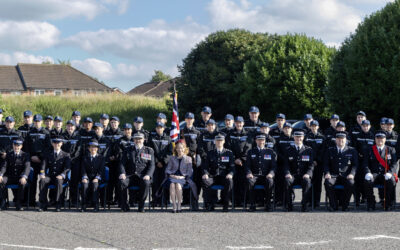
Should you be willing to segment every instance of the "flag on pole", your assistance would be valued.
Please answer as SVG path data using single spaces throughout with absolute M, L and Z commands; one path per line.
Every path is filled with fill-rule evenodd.
M 171 125 L 170 135 L 172 142 L 177 142 L 179 139 L 180 133 L 179 122 L 178 107 L 177 98 L 177 94 L 174 86 L 173 104 L 173 112 L 172 116 Z

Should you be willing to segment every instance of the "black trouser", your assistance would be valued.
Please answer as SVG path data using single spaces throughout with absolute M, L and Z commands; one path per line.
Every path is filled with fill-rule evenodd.
M 253 176 L 253 178 L 247 178 L 247 191 L 249 194 L 250 199 L 250 203 L 252 207 L 255 207 L 255 198 L 256 190 L 254 190 L 254 186 L 257 185 L 262 185 L 264 186 L 265 200 L 265 207 L 270 209 L 271 205 L 271 199 L 272 189 L 274 185 L 274 181 L 273 178 L 266 178 L 266 176 L 259 175 L 261 176 Z
M 393 197 L 393 192 L 395 191 L 395 187 L 396 183 L 395 182 L 395 178 L 392 176 L 390 180 L 385 180 L 385 175 L 383 174 L 378 174 L 374 173 L 373 176 L 372 180 L 368 181 L 366 179 L 364 183 L 365 187 L 365 192 L 367 196 L 367 199 L 368 207 L 373 207 L 375 204 L 375 197 L 373 193 L 373 186 L 376 185 L 386 185 L 385 189 L 387 194 L 383 194 L 386 196 L 386 207 L 390 207 L 392 205 Z
M 224 207 L 229 205 L 229 201 L 232 193 L 233 181 L 232 179 L 228 179 L 227 180 L 226 175 L 219 175 L 217 176 L 211 176 L 210 175 L 208 179 L 202 179 L 204 193 L 204 197 L 205 203 L 211 206 L 214 206 L 215 198 L 217 190 L 213 190 L 210 188 L 214 185 L 222 185 L 225 187 L 224 188 L 221 192 L 221 198 L 223 199 L 223 203 Z
M 71 163 L 71 172 L 70 187 L 71 185 L 70 192 L 70 199 L 73 205 L 77 203 L 78 194 L 77 192 L 78 190 L 74 187 L 77 187 L 81 178 L 80 166 L 79 161 L 76 161 Z
M 363 168 L 358 168 L 356 174 L 355 173 L 354 193 L 355 197 L 354 197 L 357 207 L 359 204 L 361 199 L 361 195 L 364 199 L 366 197 L 364 185 L 365 176 L 365 172 Z M 359 162 L 363 162 L 361 157 L 359 161 Z
M 120 191 L 118 187 L 119 178 L 118 167 L 119 162 L 117 161 L 113 161 L 108 164 L 109 169 L 109 181 L 107 187 L 107 202 L 110 203 L 116 201 L 114 202 L 118 202 L 120 198 Z
M 16 207 L 20 207 L 22 201 L 24 197 L 24 190 L 26 185 L 22 185 L 19 181 L 21 177 L 11 177 L 3 176 L 3 180 L 0 184 L 0 205 L 2 208 L 5 204 L 5 200 L 7 196 L 7 192 L 6 185 L 18 185 L 18 190 L 13 190 L 14 199 L 16 203 Z
M 152 192 L 152 200 L 154 204 L 161 204 L 162 197 L 157 197 L 157 191 L 159 190 L 162 183 L 165 177 L 165 167 L 159 168 L 156 164 L 155 170 L 153 175 Z
M 310 197 L 311 185 L 311 179 L 309 178 L 303 178 L 303 176 L 297 175 L 296 176 L 292 176 L 292 178 L 285 178 L 285 191 L 284 189 L 285 195 L 285 202 L 288 207 L 292 207 L 292 201 L 293 185 L 301 185 L 302 187 L 302 200 L 301 202 L 302 206 L 306 206 L 309 198 Z
M 242 166 L 236 165 L 235 166 L 235 174 L 233 178 L 234 182 L 234 187 L 235 203 L 239 205 L 240 205 L 244 198 L 244 193 L 246 186 L 245 168 L 245 164 L 244 161 Z
M 322 185 L 323 171 L 323 167 L 322 162 L 317 162 L 317 164 L 314 168 L 312 182 L 313 187 L 314 191 L 314 206 L 319 206 L 321 199 Z
M 120 202 L 121 208 L 125 208 L 128 206 L 127 201 L 127 191 L 128 187 L 135 186 L 139 186 L 140 190 L 139 191 L 139 198 L 138 196 L 139 202 L 139 208 L 143 208 L 144 206 L 145 201 L 149 192 L 150 184 L 150 180 L 143 180 L 143 178 L 136 175 L 133 175 L 123 180 L 119 180 L 120 196 L 121 200 Z
M 325 187 L 328 197 L 329 197 L 330 207 L 336 210 L 338 207 L 336 191 L 334 188 L 335 185 L 342 185 L 344 186 L 344 190 L 343 195 L 341 199 L 342 208 L 346 209 L 348 206 L 352 195 L 354 191 L 354 187 L 355 183 L 354 179 L 347 179 L 347 176 L 343 176 L 339 175 L 337 176 L 333 176 L 332 175 L 330 179 L 325 179 Z
M 94 183 L 92 178 L 91 180 L 88 180 L 88 183 L 83 183 L 82 181 L 82 206 L 85 206 L 87 202 L 87 198 L 88 192 L 92 194 L 92 201 L 95 207 L 98 207 L 99 199 L 99 195 L 98 188 L 100 183 L 98 182 Z
M 31 166 L 33 169 L 33 176 L 30 189 L 29 190 L 29 200 L 31 204 L 29 205 L 36 205 L 36 195 L 38 178 L 39 172 L 40 174 L 41 163 L 35 163 L 31 161 Z M 26 193 L 27 195 L 27 190 L 29 189 L 26 189 Z M 26 194 L 25 198 L 28 197 Z M 41 160 L 43 160 L 42 158 Z
M 45 178 L 40 178 L 39 185 L 40 194 L 39 195 L 39 201 L 42 207 L 45 206 L 45 208 L 48 204 L 48 197 L 47 199 L 48 193 L 48 186 L 51 185 L 55 185 L 55 193 L 56 191 L 55 201 L 57 206 L 61 206 L 63 200 L 59 199 L 62 197 L 63 189 L 63 184 L 65 180 L 66 179 L 58 179 L 55 177 L 51 177 L 45 176 Z
M 190 156 L 192 159 L 193 165 L 192 163 L 193 171 L 192 181 L 196 184 L 197 192 L 197 197 L 199 197 L 202 185 L 202 174 L 201 167 L 196 165 L 200 164 L 201 166 L 201 159 L 199 155 L 196 155 L 196 157 L 192 156 Z M 190 196 L 190 194 L 191 190 L 189 189 L 183 189 L 183 200 L 182 204 L 189 204 L 190 202 L 190 197 L 191 197 L 192 197 L 192 206 L 197 209 L 198 204 L 198 200 L 195 200 L 193 195 L 191 196 Z
M 284 189 L 285 183 L 285 179 L 283 171 L 284 165 L 283 158 L 281 161 L 278 157 L 276 172 L 275 173 L 275 192 L 276 202 L 283 202 Z

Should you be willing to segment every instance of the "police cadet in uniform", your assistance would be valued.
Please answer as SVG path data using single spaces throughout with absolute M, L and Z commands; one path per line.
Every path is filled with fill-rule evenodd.
M 312 181 L 314 197 L 314 207 L 319 207 L 321 198 L 322 185 L 323 169 L 323 158 L 325 147 L 324 142 L 325 144 L 325 137 L 319 131 L 319 122 L 316 120 L 312 120 L 310 123 L 310 131 L 305 135 L 304 144 L 312 148 L 314 157 L 314 168 Z
M 119 127 L 120 121 L 120 120 L 117 116 L 113 116 L 109 121 L 109 129 L 103 131 L 103 133 L 113 144 L 119 142 L 119 139 L 122 137 L 123 133 Z M 104 128 L 104 123 L 103 126 Z
M 330 142 L 332 139 L 335 140 L 336 129 L 338 122 L 339 124 L 340 119 L 339 115 L 335 114 L 333 114 L 330 118 L 330 124 L 329 128 L 326 129 L 323 134 L 326 138 L 326 142 Z
M 229 114 L 228 113 L 225 117 L 224 121 L 225 125 L 225 127 L 219 131 L 222 133 L 226 136 L 228 136 L 230 132 L 234 130 L 235 126 L 234 128 L 234 119 L 233 115 Z
M 19 132 L 15 130 L 14 125 L 15 127 L 15 121 L 13 117 L 9 116 L 5 118 L 5 127 L 0 129 L 0 154 L 2 159 L 5 159 L 6 155 L 13 150 L 13 141 L 21 136 Z
M 62 199 L 63 187 L 63 183 L 67 181 L 67 175 L 70 170 L 71 159 L 69 154 L 61 150 L 63 142 L 62 138 L 58 137 L 52 139 L 53 152 L 48 152 L 44 158 L 41 162 L 40 177 L 39 185 L 40 189 L 40 205 L 39 212 L 45 211 L 47 210 L 48 202 L 47 198 L 48 192 L 48 186 L 52 184 L 55 185 L 56 195 L 55 201 L 56 203 L 56 212 L 59 212 L 62 204 L 65 201 Z
M 284 124 L 286 123 L 286 116 L 284 114 L 280 113 L 276 115 L 276 121 L 277 127 L 271 129 L 270 134 L 275 140 L 278 140 L 280 136 L 284 134 L 283 131 Z
M 398 136 L 397 132 L 393 130 L 395 126 L 394 121 L 393 119 L 389 118 L 386 121 L 386 129 L 387 127 L 386 134 L 386 145 L 396 148 L 397 144 Z
M 278 158 L 277 163 L 277 167 L 275 173 L 276 174 L 275 181 L 276 186 L 275 190 L 276 196 L 276 201 L 278 206 L 283 203 L 284 186 L 285 180 L 284 176 L 285 158 L 286 153 L 290 145 L 294 145 L 294 139 L 292 135 L 292 125 L 289 123 L 285 123 L 282 128 L 283 134 L 278 137 L 277 140 L 277 154 Z M 283 118 L 279 118 L 277 119 L 281 119 Z
M 235 119 L 235 129 L 229 133 L 227 140 L 226 147 L 233 151 L 235 169 L 234 184 L 234 189 L 235 201 L 238 206 L 243 202 L 245 187 L 246 187 L 245 170 L 247 153 L 251 148 L 251 144 L 249 138 L 249 134 L 244 128 L 244 120 L 242 116 L 237 116 Z
M 249 110 L 249 120 L 246 120 L 244 124 L 244 129 L 248 131 L 251 134 L 256 134 L 258 131 L 259 133 L 259 128 L 262 122 L 259 118 L 260 113 L 258 107 L 254 106 L 251 106 Z
M 211 118 L 212 114 L 212 110 L 210 107 L 206 106 L 205 105 L 202 109 L 201 114 L 201 119 L 195 121 L 194 124 L 195 128 L 201 132 L 202 132 L 205 130 L 206 130 L 207 121 Z
M 110 128 L 109 125 L 110 121 L 109 116 L 108 114 L 101 114 L 99 121 L 103 126 L 103 133 L 106 134 L 107 134 Z
M 93 195 L 91 201 L 93 204 L 94 212 L 99 212 L 99 197 L 98 188 L 101 182 L 104 175 L 105 167 L 105 161 L 102 155 L 97 153 L 98 151 L 99 145 L 96 139 L 92 139 L 89 143 L 88 148 L 90 153 L 85 155 L 81 161 L 82 191 L 82 206 L 81 211 L 86 212 L 88 191 Z
M 354 145 L 358 153 L 359 161 L 360 165 L 363 161 L 364 156 L 369 149 L 374 143 L 374 134 L 371 130 L 370 120 L 363 120 L 361 123 L 361 131 L 353 136 L 354 140 Z M 364 203 L 366 196 L 364 190 L 364 175 L 365 177 L 364 169 L 360 166 L 357 170 L 355 177 L 355 193 L 354 191 L 356 206 L 360 206 L 360 203 Z
M 134 125 L 133 132 L 131 133 L 135 134 L 139 132 L 143 134 L 144 134 L 145 138 L 143 139 L 145 140 L 144 143 L 147 144 L 148 139 L 149 135 L 149 132 L 147 130 L 143 129 L 144 121 L 142 117 L 138 116 L 134 118 L 134 120 L 133 127 Z
M 284 160 L 285 160 L 284 168 L 285 186 L 285 195 L 286 211 L 292 211 L 293 209 L 292 201 L 293 185 L 302 185 L 302 211 L 304 212 L 308 211 L 307 203 L 310 197 L 311 185 L 311 181 L 313 174 L 314 163 L 313 151 L 311 147 L 306 146 L 303 144 L 304 136 L 304 131 L 294 131 L 294 139 L 295 145 L 289 147 L 286 152 Z
M 306 126 L 304 132 L 306 134 L 308 134 L 311 130 L 311 122 L 313 121 L 313 117 L 312 114 L 305 114 L 303 118 L 304 123 Z
M 333 147 L 336 145 L 336 137 L 335 139 L 336 132 L 345 132 L 346 130 L 346 126 L 344 122 L 342 121 L 341 121 L 337 123 L 335 135 L 334 133 L 333 136 L 331 134 L 325 135 L 327 139 L 326 140 L 326 148 Z M 352 142 L 351 139 L 350 135 L 347 132 L 346 134 L 347 136 L 346 141 L 346 145 L 350 146 Z
M 225 138 L 224 134 L 217 134 L 215 137 L 215 143 L 216 147 L 212 150 L 207 152 L 207 156 L 204 162 L 203 167 L 203 175 L 202 177 L 205 202 L 206 206 L 205 206 L 208 211 L 214 211 L 215 197 L 215 192 L 211 189 L 212 185 L 223 185 L 224 187 L 221 195 L 223 202 L 223 211 L 228 212 L 229 201 L 230 199 L 233 185 L 234 165 L 234 157 L 232 151 L 228 149 L 224 148 Z
M 380 121 L 380 130 L 385 132 L 386 134 L 387 129 L 386 122 L 388 118 L 384 117 L 382 117 Z
M 4 127 L 5 123 L 4 125 L 3 116 L 3 109 L 0 108 L 0 128 Z
M 260 125 L 260 132 L 254 135 L 256 136 L 261 133 L 262 134 L 264 134 L 266 138 L 265 141 L 265 147 L 274 150 L 276 153 L 276 141 L 269 133 L 270 130 L 269 123 L 263 122 Z M 252 147 L 256 147 L 257 146 L 256 142 L 255 137 L 251 137 L 250 140 L 252 143 Z
M 78 111 L 73 111 L 72 115 L 71 116 L 71 120 L 73 120 L 75 124 L 76 127 L 76 131 L 80 131 L 81 127 L 80 121 L 81 119 L 81 113 Z
M 357 137 L 357 135 L 361 133 L 362 129 L 362 121 L 367 120 L 365 112 L 361 111 L 358 111 L 356 117 L 356 122 L 357 122 L 355 126 L 351 128 L 350 133 L 350 135 L 352 139 L 352 141 L 355 141 Z
M 365 191 L 367 195 L 367 205 L 368 210 L 375 210 L 375 198 L 373 194 L 373 185 L 379 184 L 385 186 L 384 191 L 386 191 L 384 194 L 384 210 L 391 210 L 393 205 L 393 192 L 395 192 L 396 180 L 397 159 L 395 148 L 385 145 L 386 139 L 386 133 L 383 131 L 378 131 L 375 135 L 375 145 L 369 148 L 364 158 L 363 165 L 365 172 Z
M 185 114 L 185 118 L 186 126 L 180 130 L 180 138 L 184 139 L 187 146 L 189 150 L 188 156 L 192 158 L 193 170 L 193 180 L 196 185 L 198 194 L 200 193 L 201 187 L 201 182 L 202 184 L 201 178 L 202 172 L 200 167 L 201 165 L 201 160 L 200 155 L 197 154 L 198 145 L 200 137 L 200 131 L 194 127 L 194 121 L 195 117 L 193 113 L 189 112 Z M 184 188 L 183 193 L 183 200 L 182 204 L 189 204 L 190 191 Z M 193 208 L 191 209 L 197 210 L 197 201 L 194 201 Z
M 32 185 L 29 190 L 30 190 L 30 199 L 31 204 L 29 205 L 35 206 L 36 202 L 36 197 L 37 177 L 40 171 L 43 160 L 47 153 L 51 151 L 51 147 L 50 136 L 49 132 L 44 128 L 42 126 L 42 116 L 39 114 L 37 114 L 33 117 L 34 125 L 30 130 L 27 136 L 26 141 L 26 145 L 31 158 L 31 165 L 34 170 L 33 181 Z
M 274 185 L 274 180 L 275 172 L 277 164 L 277 156 L 275 152 L 271 149 L 265 147 L 266 143 L 265 144 L 266 135 L 261 133 L 256 136 L 256 144 L 258 145 L 247 152 L 246 171 L 246 177 L 248 185 L 247 188 L 250 198 L 250 211 L 256 211 L 255 198 L 255 194 L 254 185 L 264 185 L 265 197 L 265 211 L 271 211 L 271 197 L 272 189 Z
M 72 204 L 76 204 L 77 198 L 77 191 L 76 187 L 77 187 L 80 180 L 80 167 L 81 145 L 81 139 L 79 134 L 76 128 L 74 120 L 68 120 L 66 123 L 66 128 L 61 135 L 63 142 L 61 150 L 69 154 L 71 159 L 71 168 L 70 191 L 70 200 Z
M 92 130 L 93 126 L 93 122 L 92 118 L 88 117 L 85 117 L 83 120 L 83 124 L 79 131 L 80 136 L 81 140 L 80 142 L 81 146 L 81 151 L 82 153 L 86 153 L 87 152 L 87 148 L 86 148 L 89 141 L 95 137 L 95 132 Z
M 7 192 L 6 185 L 18 184 L 18 191 L 12 190 L 15 198 L 16 208 L 17 211 L 22 210 L 21 203 L 23 199 L 24 189 L 28 181 L 28 177 L 31 169 L 30 164 L 30 159 L 29 154 L 22 151 L 23 142 L 22 138 L 14 138 L 13 143 L 13 150 L 7 153 L 4 161 L 2 161 L 0 169 L 0 206 L 1 210 L 5 210 L 6 208 L 5 200 L 7 196 Z
M 25 140 L 27 135 L 30 130 L 33 126 L 33 115 L 31 111 L 29 110 L 25 110 L 23 114 L 24 118 L 24 124 L 18 128 L 18 131 L 20 131 L 21 137 Z M 25 148 L 23 148 L 24 151 L 28 150 Z M 23 141 L 25 142 L 27 141 Z
M 127 188 L 134 185 L 140 187 L 139 196 L 139 201 L 138 212 L 144 212 L 144 204 L 148 194 L 150 186 L 150 182 L 154 172 L 155 166 L 154 152 L 152 148 L 144 146 L 144 134 L 139 132 L 134 135 L 134 140 L 135 146 L 128 149 L 124 153 L 120 162 L 119 171 L 119 185 L 121 193 L 121 199 L 120 203 L 122 211 L 126 212 L 130 210 L 129 206 L 127 203 Z
M 338 210 L 337 196 L 334 187 L 336 185 L 344 185 L 344 190 L 343 195 L 341 200 L 342 210 L 347 212 L 348 208 L 349 202 L 354 191 L 354 180 L 358 167 L 358 152 L 353 148 L 348 146 L 346 142 L 348 135 L 345 131 L 339 131 L 335 133 L 336 145 L 327 149 L 324 156 L 325 189 L 329 198 L 330 206 L 328 207 L 329 211 L 334 211 Z
M 49 131 L 50 133 L 50 138 L 57 137 L 61 136 L 64 131 L 62 128 L 63 122 L 63 121 L 62 117 L 58 116 L 57 115 L 54 119 L 54 128 Z
M 165 130 L 165 124 L 161 122 L 156 122 L 155 135 L 151 134 L 149 138 L 148 145 L 150 147 L 154 150 L 155 164 L 155 170 L 153 176 L 152 194 L 153 200 L 153 206 L 161 206 L 161 197 L 157 197 L 156 193 L 165 177 L 165 169 L 168 163 L 169 159 L 172 155 L 173 148 L 170 136 L 164 132 Z
M 44 125 L 46 130 L 50 133 L 53 128 L 54 124 L 54 120 L 53 116 L 49 115 L 45 117 L 44 120 Z
M 164 123 L 165 127 L 164 132 L 168 135 L 170 135 L 170 129 L 171 128 L 167 127 L 167 118 L 165 114 L 163 113 L 158 113 L 156 118 L 156 122 L 160 122 Z M 154 130 L 153 132 L 155 132 Z

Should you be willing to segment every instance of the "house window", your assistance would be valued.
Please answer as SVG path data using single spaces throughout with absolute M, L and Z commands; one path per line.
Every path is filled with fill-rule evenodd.
M 19 95 L 23 94 L 19 91 L 15 91 L 10 93 L 12 94 L 10 95 Z
M 55 96 L 59 96 L 62 95 L 63 91 L 61 90 L 55 90 L 54 93 Z
M 44 95 L 45 93 L 45 91 L 44 90 L 36 89 L 35 90 L 34 94 L 35 92 L 35 96 Z
M 75 90 L 74 92 L 75 96 L 82 96 L 87 94 L 86 91 L 82 90 L 83 91 Z

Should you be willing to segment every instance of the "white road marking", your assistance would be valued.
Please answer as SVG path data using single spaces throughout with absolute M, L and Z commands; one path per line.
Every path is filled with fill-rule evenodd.
M 249 249 L 271 249 L 274 247 L 270 246 L 264 246 L 260 245 L 262 246 L 226 246 L 226 248 L 234 250 Z
M 53 248 L 37 246 L 21 245 L 17 245 L 4 243 L 0 243 L 0 246 L 5 246 L 9 247 L 22 248 L 37 249 L 50 250 L 67 250 L 65 249 L 57 248 Z
M 182 248 L 176 247 L 178 248 L 155 248 L 151 250 L 194 250 L 197 248 Z
M 322 244 L 326 244 L 332 242 L 332 240 L 321 240 L 323 241 L 311 242 L 301 242 L 293 243 L 291 244 L 300 245 L 313 245 Z
M 80 247 L 76 247 L 78 248 L 74 248 L 74 250 L 119 250 L 116 248 L 92 248 Z
M 353 240 L 372 240 L 385 238 L 383 239 L 393 239 L 400 240 L 400 237 L 389 236 L 383 235 L 372 235 L 374 236 L 358 237 L 353 238 Z

